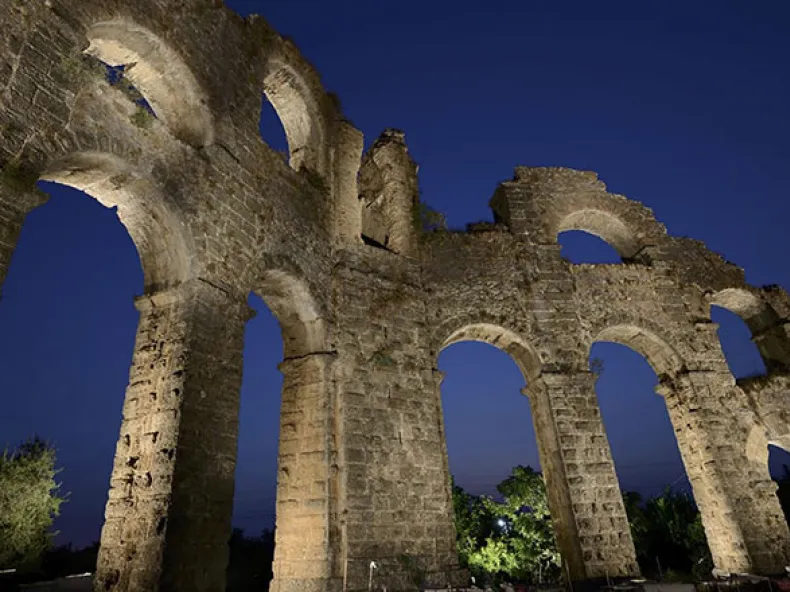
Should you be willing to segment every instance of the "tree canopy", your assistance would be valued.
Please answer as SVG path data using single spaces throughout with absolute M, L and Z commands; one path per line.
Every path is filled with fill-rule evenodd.
M 60 505 L 65 501 L 59 492 L 60 485 L 54 480 L 58 472 L 55 467 L 55 449 L 36 437 L 22 444 L 14 452 L 5 451 L 0 457 L 0 568 L 16 568 L 21 571 L 36 567 L 44 552 L 49 549 L 55 533 L 51 532 L 52 521 L 59 513 Z
M 541 474 L 528 467 L 519 466 L 514 468 L 509 476 L 496 487 L 502 501 L 486 496 L 473 496 L 467 493 L 457 484 L 452 485 L 458 538 L 458 551 L 462 566 L 467 567 L 478 582 L 495 584 L 503 580 L 522 581 L 535 583 L 556 581 L 559 577 L 560 556 L 555 541 L 551 523 L 544 480 Z
M 517 466 L 496 488 L 502 501 L 486 496 L 473 496 L 453 482 L 453 496 L 459 558 L 462 566 L 470 570 L 478 583 L 497 585 L 505 580 L 532 583 L 553 583 L 561 578 L 561 560 L 552 529 L 545 483 L 542 475 L 529 467 Z M 713 566 L 699 512 L 691 496 L 668 488 L 660 495 L 645 501 L 637 492 L 624 492 L 623 497 L 641 570 L 644 575 L 664 579 L 701 579 L 709 577 Z

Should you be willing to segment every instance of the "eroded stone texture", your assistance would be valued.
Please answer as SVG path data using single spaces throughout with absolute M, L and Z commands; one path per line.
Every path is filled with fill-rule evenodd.
M 417 576 L 437 585 L 464 581 L 458 567 L 437 358 L 443 348 L 460 341 L 485 341 L 510 354 L 524 374 L 558 542 L 571 580 L 636 575 L 635 554 L 587 359 L 595 341 L 617 341 L 643 354 L 656 371 L 718 569 L 780 574 L 790 558 L 790 538 L 767 468 L 767 444 L 790 447 L 790 299 L 782 288 L 747 286 L 743 271 L 691 239 L 670 237 L 646 206 L 607 191 L 594 173 L 557 168 L 517 167 L 514 178 L 499 185 L 491 201 L 495 222 L 471 225 L 466 232 L 422 232 L 416 225 L 418 173 L 401 131 L 387 130 L 363 157 L 363 140 L 296 48 L 259 17 L 241 19 L 213 0 L 6 0 L 0 9 L 0 277 L 3 281 L 25 214 L 44 201 L 32 184 L 38 177 L 78 188 L 117 212 L 138 249 L 145 280 L 140 321 L 102 537 L 96 589 L 117 592 L 223 589 L 232 504 L 243 333 L 249 292 L 260 294 L 281 323 L 285 354 L 273 591 L 283 592 L 367 589 L 371 561 L 375 561 L 374 583 L 393 591 L 412 589 Z M 710 315 L 711 305 L 724 306 L 746 320 L 770 375 L 736 383 L 726 365 Z M 611 244 L 623 257 L 622 265 L 572 265 L 560 257 L 557 234 L 570 228 L 591 232 Z M 283 121 L 291 151 L 287 162 L 260 139 L 257 126 L 264 93 Z M 154 119 L 119 85 L 109 85 L 101 62 L 127 66 L 127 78 L 154 108 Z
M 117 446 L 97 572 L 97 589 L 154 590 L 159 584 L 167 590 L 217 590 L 223 586 L 232 511 L 244 324 L 250 315 L 243 299 L 226 293 L 202 281 L 195 279 L 174 289 L 141 298 L 137 304 L 141 314 L 119 442 Z

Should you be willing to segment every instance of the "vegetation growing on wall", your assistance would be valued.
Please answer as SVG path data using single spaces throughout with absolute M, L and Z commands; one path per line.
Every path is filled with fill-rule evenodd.
M 447 229 L 447 222 L 444 214 L 434 209 L 424 202 L 418 201 L 413 206 L 413 224 L 418 234 L 428 233 Z
M 15 161 L 9 161 L 0 168 L 0 184 L 12 194 L 29 193 L 31 192 L 42 193 L 36 185 L 39 176 L 38 172 L 23 166 L 19 163 Z

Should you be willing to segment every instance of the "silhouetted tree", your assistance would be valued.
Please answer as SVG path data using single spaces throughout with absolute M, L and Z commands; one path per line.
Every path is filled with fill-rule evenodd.
M 661 494 L 644 502 L 637 492 L 624 492 L 623 497 L 640 566 L 644 574 L 658 577 L 659 564 L 664 576 L 671 572 L 682 577 L 690 577 L 698 579 L 709 577 L 713 566 L 699 512 L 691 496 L 668 488 Z
M 250 590 L 268 590 L 273 574 L 272 569 L 274 550 L 274 531 L 266 529 L 259 537 L 246 537 L 242 529 L 234 528 L 229 543 L 230 560 L 227 570 L 227 577 L 226 592 L 238 592 Z

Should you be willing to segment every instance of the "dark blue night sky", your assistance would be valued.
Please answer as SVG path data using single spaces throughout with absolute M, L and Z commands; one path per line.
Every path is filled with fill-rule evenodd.
M 365 133 L 367 146 L 386 126 L 405 129 L 411 152 L 420 165 L 422 199 L 446 214 L 452 228 L 492 217 L 486 205 L 498 182 L 511 177 L 513 165 L 560 165 L 597 171 L 611 190 L 645 202 L 674 235 L 694 236 L 744 268 L 751 283 L 790 286 L 788 219 L 790 176 L 790 4 L 776 0 L 758 3 L 626 2 L 469 2 L 352 2 L 227 0 L 228 5 L 242 14 L 261 13 L 282 33 L 291 36 L 322 74 L 326 87 L 340 95 L 346 115 Z M 0 303 L 0 387 L 5 405 L 0 413 L 0 444 L 14 445 L 35 432 L 57 445 L 63 488 L 71 497 L 56 525 L 62 531 L 58 541 L 84 545 L 98 538 L 137 320 L 132 298 L 142 291 L 142 274 L 134 245 L 114 213 L 78 192 L 47 184 L 52 200 L 28 216 Z M 513 361 L 489 345 L 460 343 L 440 354 L 440 367 L 447 373 L 443 393 L 451 468 L 459 483 L 475 493 L 490 492 L 514 464 L 538 464 L 528 400 L 519 393 L 524 381 Z M 605 369 L 597 388 L 622 487 L 653 495 L 667 485 L 688 487 L 662 399 L 652 392 L 656 377 L 642 357 L 621 345 L 596 344 L 591 355 L 603 359 Z M 283 354 L 277 323 L 260 299 L 251 299 L 259 314 L 247 327 L 235 523 L 254 533 L 273 524 L 280 378 L 276 366 Z M 716 309 L 725 352 L 737 377 L 760 371 L 760 361 L 739 318 Z M 587 235 L 561 236 L 566 256 L 575 261 L 612 261 L 610 248 Z M 284 146 L 283 133 L 272 113 L 264 111 L 261 133 L 276 148 Z M 784 458 L 774 453 L 771 468 L 779 469 Z

